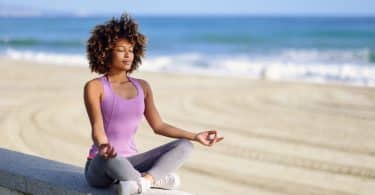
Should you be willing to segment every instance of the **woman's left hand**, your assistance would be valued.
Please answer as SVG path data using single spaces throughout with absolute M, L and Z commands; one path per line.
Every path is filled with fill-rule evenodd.
M 218 137 L 217 132 L 216 130 L 210 130 L 208 131 L 204 131 L 196 134 L 194 138 L 194 141 L 196 141 L 202 144 L 203 145 L 207 146 L 211 146 L 223 140 L 225 138 L 223 137 Z

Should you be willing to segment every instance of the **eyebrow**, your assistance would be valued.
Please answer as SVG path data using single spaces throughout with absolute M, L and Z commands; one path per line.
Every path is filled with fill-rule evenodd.
M 114 47 L 122 47 L 126 48 L 127 46 L 125 45 L 118 45 Z M 134 46 L 132 45 L 127 47 L 131 48 L 134 48 Z

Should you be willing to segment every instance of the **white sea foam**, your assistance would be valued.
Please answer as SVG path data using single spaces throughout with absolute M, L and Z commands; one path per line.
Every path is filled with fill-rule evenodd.
M 314 54 L 315 51 L 310 52 L 302 51 L 291 51 L 282 52 L 279 56 L 272 56 L 252 57 L 244 55 L 206 55 L 199 53 L 192 53 L 169 55 L 147 56 L 140 67 L 140 71 L 191 73 L 196 74 L 222 75 L 227 76 L 248 77 L 260 79 L 277 80 L 292 80 L 325 83 L 338 83 L 363 86 L 375 86 L 375 65 L 370 63 L 366 62 L 366 49 L 355 54 L 349 53 L 335 53 L 336 51 L 330 52 L 339 57 L 346 56 L 346 62 L 338 62 L 331 59 L 332 55 L 325 58 L 321 58 L 319 53 Z M 84 55 L 73 55 L 41 52 L 21 51 L 9 49 L 3 54 L 7 57 L 15 59 L 21 59 L 59 65 L 84 66 L 88 66 L 88 62 Z
M 80 55 L 67 54 L 51 53 L 44 52 L 24 51 L 20 51 L 12 49 L 8 49 L 5 53 L 5 57 L 9 57 L 13 59 L 18 59 L 34 61 L 41 63 L 72 66 L 87 66 L 88 62 L 86 58 L 84 56 Z

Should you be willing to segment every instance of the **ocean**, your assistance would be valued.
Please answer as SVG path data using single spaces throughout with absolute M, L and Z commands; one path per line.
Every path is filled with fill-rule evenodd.
M 375 86 L 375 17 L 302 17 L 230 16 L 135 16 L 141 32 L 148 37 L 148 45 L 145 59 L 139 71 L 156 71 L 222 75 L 238 77 L 247 77 L 260 79 L 303 81 L 325 83 L 334 83 L 364 86 Z M 73 66 L 88 66 L 85 53 L 85 44 L 93 28 L 111 18 L 112 16 L 81 17 L 75 16 L 49 16 L 47 17 L 36 17 L 0 18 L 0 56 Z

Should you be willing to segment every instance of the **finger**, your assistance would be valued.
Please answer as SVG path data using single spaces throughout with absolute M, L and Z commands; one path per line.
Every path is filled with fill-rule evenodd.
M 102 144 L 98 147 L 101 148 L 105 148 L 109 146 L 109 144 L 107 143 L 103 144 Z
M 102 154 L 108 153 L 107 152 L 107 147 L 102 147 L 100 150 Z
M 112 157 L 116 156 L 116 152 L 114 148 L 113 148 L 110 154 L 111 154 Z
M 110 150 L 110 146 L 109 145 L 107 146 L 104 148 L 103 149 L 103 150 L 107 155 Z
M 210 139 L 209 141 L 208 139 L 208 143 L 211 147 L 212 143 L 213 145 L 214 139 Z
M 212 141 L 212 144 L 217 143 L 223 140 L 224 138 L 225 137 L 220 137 L 218 138 L 214 138 L 216 139 Z
M 217 133 L 217 131 L 215 130 L 210 130 L 206 132 L 209 134 L 207 135 L 216 135 Z
M 208 134 L 207 138 L 210 140 L 214 140 L 217 136 L 217 132 L 216 131 L 212 131 L 209 133 Z
M 111 146 L 110 147 L 108 150 L 107 154 L 110 156 L 112 156 L 114 152 L 114 148 L 115 147 Z
M 217 132 L 214 130 L 208 130 L 203 132 L 202 133 L 210 135 L 211 134 L 213 134 Z
M 117 156 L 117 153 L 113 151 L 113 152 L 109 154 L 109 158 L 113 158 Z
M 217 138 L 216 143 L 217 143 L 223 140 L 225 138 L 223 137 L 219 137 L 221 138 Z
M 113 146 L 112 145 L 108 145 L 108 151 L 109 151 L 113 150 Z
M 198 141 L 203 145 L 206 146 L 210 145 L 209 144 L 209 142 L 207 140 L 203 139 Z
M 212 139 L 211 141 L 210 139 L 209 145 L 211 146 L 215 143 L 216 139 Z
M 99 148 L 99 149 L 102 153 L 106 153 L 108 149 L 108 144 L 101 144 Z
M 207 131 L 207 132 L 204 133 L 205 139 L 209 139 L 211 134 L 211 133 Z

